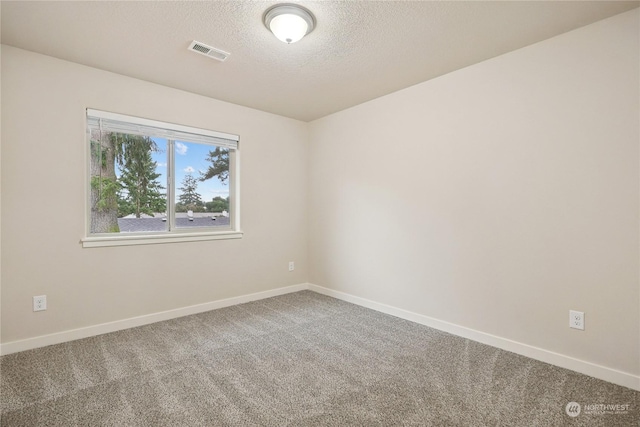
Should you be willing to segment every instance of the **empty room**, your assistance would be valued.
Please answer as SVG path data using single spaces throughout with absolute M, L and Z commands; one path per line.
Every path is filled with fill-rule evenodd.
M 640 10 L 638 1 L 328 1 L 0 1 L 1 36 L 0 101 L 0 422 L 1 426 L 640 426 Z

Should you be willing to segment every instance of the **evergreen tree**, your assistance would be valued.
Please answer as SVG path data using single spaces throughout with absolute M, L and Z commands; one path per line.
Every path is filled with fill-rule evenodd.
M 229 175 L 229 149 L 225 148 L 217 147 L 212 151 L 210 151 L 206 159 L 210 164 L 206 172 L 200 174 L 199 181 L 204 181 L 216 177 L 224 184 L 227 180 Z
M 181 193 L 178 198 L 179 204 L 184 206 L 188 210 L 196 210 L 200 206 L 204 206 L 200 195 L 197 191 L 198 180 L 197 180 L 190 174 L 186 174 L 182 181 L 182 185 L 179 189 Z
M 121 159 L 119 183 L 121 191 L 119 192 L 118 209 L 119 216 L 125 216 L 133 213 L 139 219 L 142 213 L 153 216 L 157 213 L 166 211 L 166 194 L 161 191 L 165 189 L 157 179 L 162 175 L 156 172 L 157 163 L 152 159 L 151 152 L 154 144 L 148 137 L 134 136 L 129 141 Z

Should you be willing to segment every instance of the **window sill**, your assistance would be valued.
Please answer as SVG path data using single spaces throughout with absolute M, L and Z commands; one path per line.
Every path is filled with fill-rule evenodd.
M 81 240 L 83 248 L 138 245 L 173 243 L 216 240 L 229 239 L 237 239 L 242 238 L 244 232 L 238 231 L 227 231 L 223 232 L 219 231 L 215 232 L 186 233 L 143 235 L 134 235 L 126 236 L 120 235 L 116 236 L 86 237 Z

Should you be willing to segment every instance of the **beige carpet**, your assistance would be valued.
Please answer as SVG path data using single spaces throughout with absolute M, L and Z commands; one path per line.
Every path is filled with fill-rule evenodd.
M 5 356 L 1 360 L 1 426 L 452 426 L 639 426 L 640 393 L 621 387 L 318 294 L 304 291 L 128 330 Z M 594 405 L 629 405 L 625 414 L 594 413 Z M 581 405 L 581 414 L 570 418 L 565 412 L 566 404 L 573 401 Z

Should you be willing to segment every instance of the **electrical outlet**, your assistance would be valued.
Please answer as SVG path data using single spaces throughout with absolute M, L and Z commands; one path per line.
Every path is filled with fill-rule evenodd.
M 584 312 L 570 310 L 570 320 L 569 325 L 570 327 L 575 329 L 584 330 L 585 328 L 585 316 Z
M 290 260 L 288 268 L 289 272 L 295 271 L 294 270 L 295 268 L 294 263 L 295 262 L 291 261 Z
M 39 296 L 34 296 L 33 299 L 33 310 L 34 312 L 39 311 L 43 311 L 47 309 L 47 306 L 46 295 L 43 295 Z

